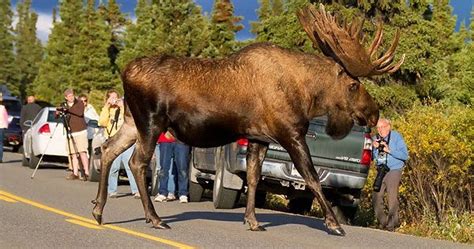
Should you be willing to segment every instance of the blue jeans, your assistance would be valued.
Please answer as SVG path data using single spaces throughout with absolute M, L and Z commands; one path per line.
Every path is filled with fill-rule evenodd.
M 3 144 L 4 140 L 4 137 L 5 129 L 1 128 L 0 131 L 0 144 L 1 142 L 0 151 L 0 161 L 3 161 L 3 153 L 4 147 L 3 149 L 4 143 Z
M 178 185 L 178 196 L 183 196 L 181 195 L 188 196 L 189 163 L 190 155 L 190 147 L 187 145 L 174 142 L 176 143 L 161 143 L 159 149 L 160 147 L 160 161 L 161 169 L 159 173 L 159 194 L 163 195 L 167 195 L 169 193 L 168 188 L 168 184 L 169 174 L 172 158 L 176 166 L 177 171 Z
M 171 193 L 175 194 L 176 189 L 177 175 L 176 165 L 174 163 L 172 159 L 171 171 L 170 169 L 169 174 L 168 178 L 172 180 L 168 180 L 168 192 Z M 159 173 L 161 169 L 160 162 L 160 146 L 158 143 L 155 148 L 155 152 L 156 166 L 156 174 L 160 174 Z M 157 180 L 157 184 L 159 184 L 159 180 L 157 176 L 156 182 Z
M 128 163 L 135 148 L 135 144 L 118 156 L 113 162 L 110 171 L 108 181 L 108 192 L 109 194 L 117 192 L 118 176 L 121 164 L 123 164 L 128 178 L 131 189 L 131 190 L 133 194 L 138 193 L 138 189 L 133 175 L 131 171 Z

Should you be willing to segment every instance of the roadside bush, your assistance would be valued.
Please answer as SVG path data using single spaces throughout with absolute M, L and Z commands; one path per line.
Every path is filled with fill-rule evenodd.
M 473 173 L 473 142 L 474 134 L 472 126 L 474 119 L 474 112 L 468 107 L 457 106 L 447 107 L 440 104 L 434 104 L 430 106 L 416 106 L 401 119 L 397 120 L 394 124 L 395 128 L 403 134 L 408 147 L 410 156 L 404 171 L 405 176 L 401 186 L 401 196 L 403 205 L 402 214 L 405 220 L 412 221 L 418 220 L 426 213 L 434 214 L 438 223 L 444 222 L 448 210 L 453 209 L 459 214 L 473 211 L 472 195 Z

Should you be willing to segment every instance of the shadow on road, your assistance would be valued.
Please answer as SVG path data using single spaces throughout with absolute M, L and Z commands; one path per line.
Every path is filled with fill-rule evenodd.
M 271 227 L 290 224 L 297 224 L 304 225 L 311 228 L 326 231 L 326 229 L 323 221 L 315 218 L 291 215 L 283 214 L 257 214 L 257 218 L 261 225 L 266 228 Z M 244 219 L 243 214 L 239 213 L 213 212 L 207 212 L 186 212 L 179 214 L 171 216 L 162 217 L 164 221 L 170 224 L 176 222 L 188 220 L 202 219 L 207 220 L 224 221 L 237 222 L 241 223 Z

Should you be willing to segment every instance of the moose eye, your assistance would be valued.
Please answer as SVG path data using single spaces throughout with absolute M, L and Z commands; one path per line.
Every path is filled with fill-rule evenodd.
M 355 82 L 351 84 L 350 85 L 349 91 L 350 89 L 350 91 L 354 91 L 358 90 L 359 87 L 359 83 Z

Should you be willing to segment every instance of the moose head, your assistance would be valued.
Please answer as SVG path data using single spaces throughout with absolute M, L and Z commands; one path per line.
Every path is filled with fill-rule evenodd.
M 379 22 L 375 37 L 368 50 L 363 46 L 364 38 L 362 30 L 364 21 L 356 18 L 350 23 L 345 22 L 340 26 L 336 16 L 326 11 L 323 4 L 317 9 L 311 4 L 296 13 L 300 22 L 315 47 L 319 47 L 323 54 L 333 59 L 337 64 L 330 75 L 335 82 L 331 84 L 325 96 L 324 104 L 327 108 L 328 122 L 327 133 L 334 138 L 340 138 L 349 133 L 354 120 L 360 125 L 368 125 L 372 127 L 376 125 L 379 115 L 378 107 L 359 80 L 358 77 L 368 77 L 397 71 L 403 63 L 405 54 L 398 63 L 392 64 L 394 57 L 394 53 L 398 43 L 400 34 L 398 30 L 389 50 L 384 55 L 377 57 L 377 51 L 382 41 L 383 33 L 382 24 Z

